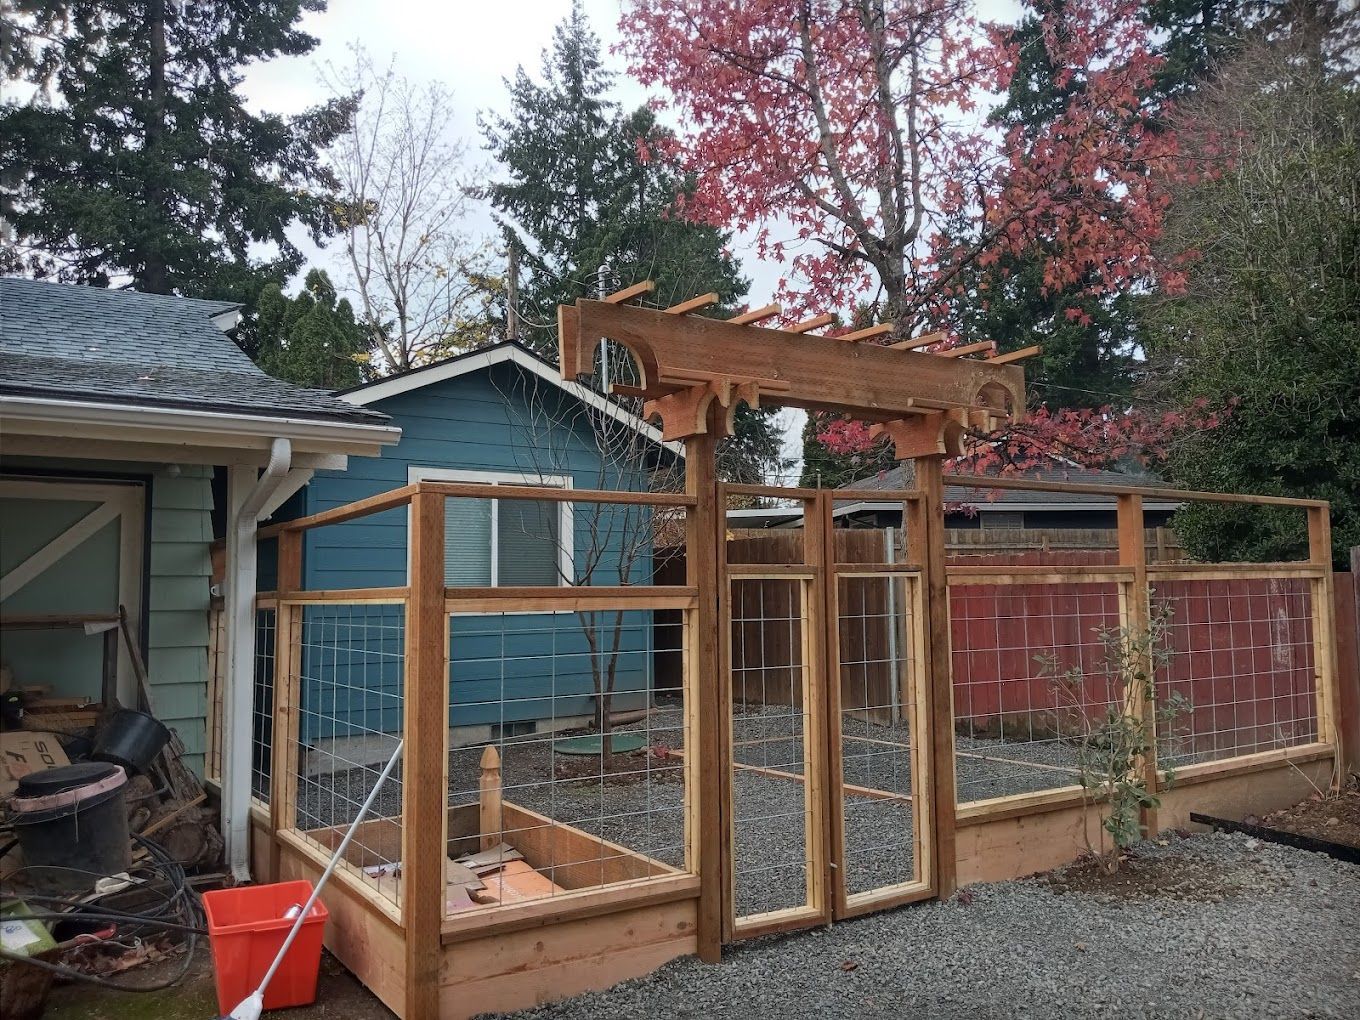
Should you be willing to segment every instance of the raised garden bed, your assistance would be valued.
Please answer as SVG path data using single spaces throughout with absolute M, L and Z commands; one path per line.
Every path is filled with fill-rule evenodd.
M 1351 788 L 1329 796 L 1313 796 L 1291 807 L 1266 815 L 1263 819 L 1250 814 L 1240 821 L 1191 812 L 1191 821 L 1225 831 L 1238 832 L 1266 841 L 1324 854 L 1349 863 L 1360 864 L 1360 790 Z

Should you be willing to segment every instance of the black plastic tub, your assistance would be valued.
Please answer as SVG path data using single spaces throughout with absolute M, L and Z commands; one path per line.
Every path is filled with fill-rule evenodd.
M 78 892 L 90 889 L 101 876 L 120 874 L 131 866 L 131 852 L 125 802 L 127 775 L 122 766 L 104 763 L 84 763 L 60 767 L 22 777 L 11 805 L 13 822 L 27 869 L 26 877 L 40 890 Z
M 120 765 L 131 774 L 145 773 L 170 738 L 170 732 L 161 722 L 148 714 L 130 709 L 119 709 L 106 721 L 97 736 L 92 756 L 96 760 Z

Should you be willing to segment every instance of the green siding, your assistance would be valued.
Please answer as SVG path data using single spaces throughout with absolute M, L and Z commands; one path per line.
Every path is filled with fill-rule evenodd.
M 187 763 L 201 775 L 206 744 L 206 706 L 209 591 L 211 574 L 210 547 L 212 536 L 212 468 L 205 466 L 184 466 L 176 477 L 159 472 L 151 486 L 151 542 L 148 627 L 148 669 L 156 711 L 165 724 L 177 730 L 188 753 Z
M 118 475 L 148 477 L 149 541 L 145 551 L 148 567 L 145 582 L 147 665 L 155 711 L 161 720 L 178 732 L 189 754 L 187 763 L 201 774 L 206 740 L 205 732 L 212 492 L 212 467 L 184 465 L 172 473 L 164 464 L 9 458 L 0 463 L 0 470 L 17 473 L 39 469 L 45 472 L 60 471 L 71 481 Z M 43 612 L 71 613 L 108 610 L 108 605 L 87 605 L 93 594 L 88 585 L 66 584 L 58 587 L 44 576 L 18 593 L 7 611 L 36 611 L 40 599 Z M 65 694 L 98 696 L 100 652 L 95 638 L 66 663 L 68 674 L 59 687 Z M 111 563 L 100 565 L 109 552 L 93 539 L 70 556 L 79 573 L 91 577 L 112 569 Z M 36 526 L 37 512 L 79 517 L 79 508 L 50 506 L 44 501 L 24 501 L 29 522 L 6 521 L 6 525 Z M 83 636 L 52 632 L 63 651 L 74 649 Z M 61 521 L 50 517 L 42 522 L 47 529 Z M 17 501 L 6 508 L 6 516 L 12 518 Z M 17 548 L 17 544 L 6 541 L 6 548 Z

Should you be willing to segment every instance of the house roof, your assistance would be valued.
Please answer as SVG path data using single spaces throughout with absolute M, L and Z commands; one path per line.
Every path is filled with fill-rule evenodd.
M 1077 492 L 975 488 L 948 484 L 944 493 L 945 502 L 977 505 L 980 509 L 1021 510 L 1113 509 L 1117 500 L 1111 495 Z M 1129 486 L 1164 486 L 1162 480 L 1147 473 L 1137 474 L 1084 468 L 1073 465 L 1057 465 L 1052 468 L 1033 468 L 1020 472 L 1019 476 L 1032 481 Z M 911 462 L 904 462 L 887 471 L 845 484 L 839 488 L 862 491 L 911 489 L 915 487 L 914 466 Z M 848 511 L 873 508 L 871 503 L 857 499 L 836 501 L 836 509 Z M 1180 504 L 1170 501 L 1149 500 L 1143 505 L 1150 509 L 1174 509 Z
M 336 397 L 359 406 L 368 406 L 398 395 L 490 368 L 499 364 L 513 364 L 621 423 L 636 430 L 645 437 L 678 456 L 684 456 L 683 444 L 663 440 L 660 430 L 596 390 L 573 380 L 564 380 L 557 367 L 518 342 L 505 341 L 462 353 L 434 363 L 337 392 Z
M 32 398 L 96 404 L 178 409 L 231 415 L 382 426 L 388 423 L 387 415 L 336 398 L 327 391 L 298 386 L 271 377 L 259 369 L 226 334 L 239 318 L 239 304 L 9 278 L 0 280 L 0 397 Z
M 1116 509 L 1118 500 L 1112 495 L 1076 492 L 976 488 L 947 484 L 944 493 L 945 504 L 971 505 L 981 511 L 1103 511 Z M 852 514 L 885 510 L 900 511 L 901 502 L 888 497 L 886 493 L 915 489 L 913 464 L 907 461 L 881 473 L 845 484 L 839 488 L 866 494 L 881 490 L 886 494 L 882 502 L 869 498 L 839 499 L 834 501 L 833 517 L 844 517 Z M 1022 472 L 1020 476 L 1033 481 L 1130 486 L 1165 486 L 1164 482 L 1152 475 L 1114 472 L 1062 465 L 1049 469 L 1032 469 Z M 757 527 L 795 526 L 803 515 L 800 505 L 729 510 L 728 518 L 739 524 Z M 1144 509 L 1172 511 L 1182 504 L 1173 500 L 1144 499 Z

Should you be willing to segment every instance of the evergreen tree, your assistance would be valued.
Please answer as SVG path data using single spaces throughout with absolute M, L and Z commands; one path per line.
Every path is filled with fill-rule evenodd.
M 258 349 L 253 357 L 267 374 L 301 385 L 332 390 L 352 387 L 364 381 L 364 368 L 368 360 L 368 338 L 362 325 L 357 322 L 348 299 L 338 299 L 327 273 L 313 268 L 306 276 L 303 290 L 294 298 L 286 297 L 276 283 L 265 284 L 258 301 L 255 328 L 258 339 Z
M 555 32 L 553 46 L 543 56 L 540 84 L 521 67 L 509 87 L 509 111 L 482 119 L 488 149 L 507 170 L 507 179 L 484 187 L 482 194 L 498 213 L 519 251 L 524 272 L 519 297 L 523 340 L 538 349 L 555 346 L 556 305 L 598 295 L 600 289 L 651 278 L 658 285 L 652 299 L 664 305 L 713 290 L 728 307 L 746 293 L 747 284 L 727 249 L 730 234 L 683 218 L 675 200 L 686 191 L 686 182 L 664 154 L 671 140 L 646 107 L 625 115 L 607 96 L 615 76 L 602 66 L 599 43 L 578 3 Z
M 820 414 L 809 413 L 802 432 L 803 459 L 799 485 L 808 487 L 836 488 L 858 480 L 866 479 L 896 466 L 892 445 L 888 443 L 878 443 L 866 450 L 846 453 L 835 452 L 829 449 L 818 439 Z
M 1175 445 L 1166 468 L 1169 476 L 1191 488 L 1327 499 L 1331 504 L 1335 562 L 1343 568 L 1350 548 L 1360 542 L 1360 278 L 1360 96 L 1347 56 L 1355 52 L 1360 25 L 1333 39 L 1325 22 L 1299 25 L 1293 38 L 1281 38 L 1273 31 L 1240 50 L 1216 76 L 1214 86 L 1183 106 L 1185 148 L 1211 164 L 1220 159 L 1219 127 L 1233 124 L 1233 170 L 1177 188 L 1165 228 L 1168 248 L 1202 252 L 1188 267 L 1185 291 L 1148 303 L 1152 382 L 1182 401 L 1199 398 L 1234 405 L 1222 425 Z M 1289 560 L 1307 554 L 1305 515 L 1295 508 L 1205 503 L 1177 512 L 1174 525 L 1193 555 L 1209 560 Z
M 300 222 L 318 235 L 325 223 L 326 202 L 315 191 L 333 185 L 317 154 L 346 123 L 350 103 L 338 100 L 293 118 L 249 112 L 239 92 L 243 68 L 256 61 L 308 53 L 317 41 L 296 26 L 304 10 L 322 10 L 323 0 L 222 0 L 210 3 L 175 3 L 170 0 L 14 0 L 5 17 L 8 71 L 28 88 L 13 88 L 0 113 L 0 164 L 11 169 L 0 184 L 0 214 L 12 224 L 19 241 L 3 268 L 102 286 L 126 277 L 140 291 L 250 300 L 267 280 L 282 280 L 299 268 L 302 258 L 285 231 Z M 275 253 L 262 261 L 255 253 L 261 245 Z
M 731 234 L 684 218 L 678 206 L 690 185 L 666 154 L 673 140 L 646 107 L 625 114 L 607 97 L 615 76 L 604 67 L 598 40 L 577 2 L 566 20 L 557 27 L 551 49 L 544 52 L 540 83 L 521 68 L 509 83 L 509 112 L 482 119 L 488 149 L 506 170 L 506 178 L 481 190 L 495 209 L 524 269 L 517 293 L 518 338 L 551 357 L 556 355 L 556 306 L 646 279 L 656 282 L 652 301 L 663 306 L 712 291 L 721 299 L 713 314 L 729 314 L 749 288 L 728 248 Z M 740 409 L 736 437 L 720 454 L 720 468 L 728 478 L 762 482 L 780 468 L 780 439 L 773 411 Z

